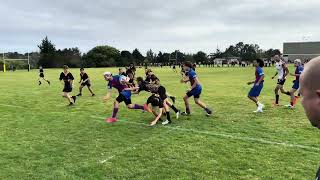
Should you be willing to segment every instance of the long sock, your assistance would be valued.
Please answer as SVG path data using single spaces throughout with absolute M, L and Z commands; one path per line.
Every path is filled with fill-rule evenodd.
M 290 104 L 292 107 L 294 105 L 293 101 L 291 101 Z
M 173 105 L 169 107 L 171 108 L 171 109 L 175 111 L 175 113 L 176 113 L 180 111 Z
M 289 91 L 284 93 L 285 94 L 289 96 L 291 96 L 291 95 Z
M 119 108 L 114 108 L 113 111 L 112 118 L 116 118 Z
M 167 118 L 168 121 L 171 122 L 170 112 L 166 112 Z
M 210 114 L 212 113 L 211 110 L 206 107 L 207 108 L 204 108 L 207 113 Z
M 279 97 L 281 96 L 277 95 L 276 96 L 276 104 L 279 104 Z
M 189 114 L 190 114 L 190 108 L 188 107 L 186 107 L 186 113 Z
M 136 104 L 134 105 L 134 109 L 142 109 L 143 111 L 144 107 L 143 106 Z

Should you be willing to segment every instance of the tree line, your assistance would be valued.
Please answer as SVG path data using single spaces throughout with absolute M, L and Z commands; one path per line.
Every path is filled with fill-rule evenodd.
M 256 44 L 247 44 L 240 42 L 234 45 L 231 45 L 223 51 L 217 48 L 214 53 L 207 54 L 201 50 L 195 54 L 189 54 L 178 51 L 170 52 L 172 53 L 161 52 L 155 53 L 150 48 L 144 56 L 138 49 L 135 49 L 131 52 L 127 50 L 123 50 L 121 51 L 114 47 L 106 45 L 94 47 L 86 53 L 81 53 L 78 47 L 60 49 L 56 49 L 56 46 L 46 36 L 38 46 L 39 52 L 30 53 L 30 60 L 32 68 L 37 68 L 38 66 L 42 66 L 46 68 L 58 68 L 67 65 L 71 67 L 101 67 L 128 66 L 129 64 L 133 64 L 141 66 L 146 65 L 169 65 L 181 63 L 186 61 L 190 61 L 199 64 L 212 64 L 216 58 L 235 58 L 241 61 L 251 62 L 258 58 L 270 59 L 277 54 L 281 54 L 280 50 L 276 49 L 263 50 Z M 20 54 L 16 52 L 14 53 L 7 53 L 5 58 L 11 58 L 15 59 L 20 58 L 26 58 L 27 54 Z

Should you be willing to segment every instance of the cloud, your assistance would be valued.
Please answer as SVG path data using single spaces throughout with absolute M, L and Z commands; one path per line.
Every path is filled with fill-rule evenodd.
M 33 0 L 27 1 L 10 0 L 10 1 L 0 0 L 0 20 L 2 24 L 0 31 L 0 48 L 5 51 L 32 51 L 37 50 L 37 45 L 46 34 L 59 48 L 78 46 L 84 53 L 96 45 L 107 44 L 112 45 L 120 49 L 132 50 L 137 48 L 144 52 L 151 48 L 155 51 L 172 51 L 176 49 L 189 53 L 203 50 L 208 53 L 214 52 L 217 46 L 223 49 L 231 44 L 241 41 L 258 44 L 264 48 L 281 48 L 284 41 L 300 41 L 304 39 L 313 40 L 320 40 L 317 9 L 320 5 L 320 1 L 308 0 L 303 3 L 296 0 L 277 1 L 241 0 L 236 1 L 226 0 L 176 0 L 172 1 L 166 0 L 120 0 L 116 1 L 104 0 L 87 1 L 83 0 L 72 0 L 64 1 L 60 0 L 50 1 Z

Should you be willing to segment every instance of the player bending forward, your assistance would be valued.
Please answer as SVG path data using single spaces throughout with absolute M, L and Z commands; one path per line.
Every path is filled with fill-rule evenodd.
M 171 122 L 169 110 L 168 106 L 164 103 L 158 94 L 154 94 L 150 96 L 147 101 L 146 106 L 147 111 L 154 114 L 155 116 L 155 120 L 152 121 L 150 125 L 153 126 L 155 126 L 159 120 L 161 120 L 162 115 L 165 114 L 167 115 L 167 120 L 161 124 L 164 124 L 162 125 L 170 124 Z M 157 113 L 157 109 L 158 107 L 158 111 Z

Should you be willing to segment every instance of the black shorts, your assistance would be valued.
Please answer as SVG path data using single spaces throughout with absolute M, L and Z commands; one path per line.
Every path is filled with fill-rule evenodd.
M 161 108 L 165 107 L 163 106 L 163 102 L 161 98 L 156 96 L 157 95 L 153 95 L 149 97 L 147 101 L 147 104 L 151 104 L 153 107 L 157 107 Z
M 44 78 L 45 77 L 43 73 L 40 73 L 39 77 L 42 78 Z
M 165 87 L 161 86 L 158 88 L 158 95 L 160 96 L 161 100 L 165 101 L 163 100 L 167 99 L 166 91 Z
M 91 87 L 90 81 L 89 83 L 88 81 L 84 83 L 81 83 L 81 87 L 82 86 L 85 87 L 83 86 Z
M 127 99 L 124 95 L 120 94 L 119 95 L 116 99 L 117 102 L 122 103 L 120 102 L 125 102 L 126 105 L 128 105 L 132 104 L 131 99 Z
M 280 85 L 284 85 L 286 81 L 286 79 L 280 80 L 282 79 L 278 79 L 278 80 L 277 84 Z
M 63 92 L 69 93 L 72 92 L 72 87 L 70 86 L 64 86 Z

